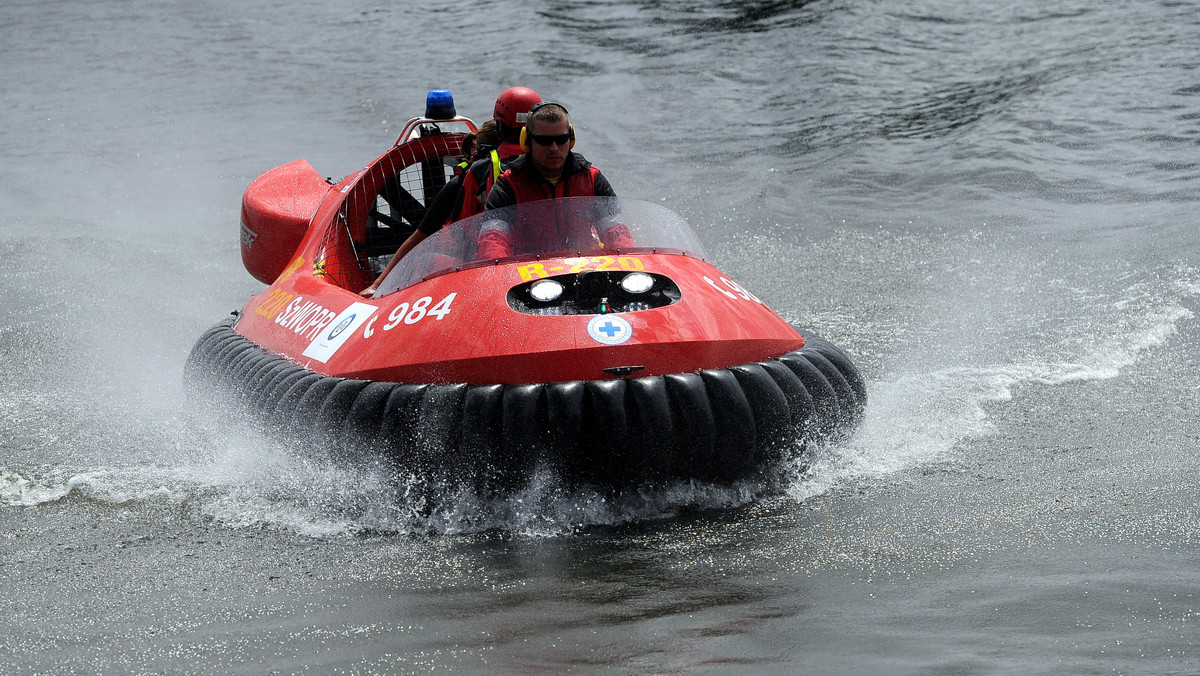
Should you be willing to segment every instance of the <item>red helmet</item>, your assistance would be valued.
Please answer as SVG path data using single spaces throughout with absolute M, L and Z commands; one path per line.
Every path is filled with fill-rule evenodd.
M 508 129 L 519 129 L 525 126 L 525 116 L 533 105 L 541 101 L 541 97 L 532 89 L 525 87 L 513 87 L 504 91 L 496 100 L 494 110 L 494 119 Z

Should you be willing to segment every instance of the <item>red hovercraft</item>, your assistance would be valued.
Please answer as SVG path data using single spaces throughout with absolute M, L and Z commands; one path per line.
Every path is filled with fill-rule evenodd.
M 271 170 L 251 183 L 242 200 L 241 253 L 246 270 L 269 287 L 197 340 L 185 370 L 193 390 L 236 400 L 286 432 L 352 462 L 385 462 L 398 471 L 485 489 L 517 489 L 540 469 L 549 469 L 569 484 L 615 487 L 693 479 L 722 484 L 754 476 L 801 452 L 807 442 L 845 433 L 860 420 L 867 395 L 862 379 L 842 351 L 823 339 L 798 331 L 741 286 L 710 265 L 692 230 L 676 213 L 644 201 L 609 198 L 567 198 L 489 212 L 449 225 L 413 249 L 383 281 L 372 300 L 359 296 L 421 219 L 426 205 L 446 182 L 473 121 L 454 114 L 448 91 L 434 90 L 425 117 L 410 120 L 394 146 L 362 169 L 332 185 L 302 159 Z M 487 219 L 557 219 L 569 229 L 560 245 L 496 260 L 475 260 L 476 234 Z M 602 248 L 595 232 L 614 223 L 628 226 L 636 246 L 618 250 Z

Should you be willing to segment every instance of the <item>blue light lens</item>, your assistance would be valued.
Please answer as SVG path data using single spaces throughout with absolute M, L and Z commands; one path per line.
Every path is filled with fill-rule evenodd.
M 426 112 L 425 117 L 432 119 L 452 119 L 456 114 L 455 107 L 452 94 L 450 90 L 442 89 L 436 89 L 428 92 L 426 102 Z

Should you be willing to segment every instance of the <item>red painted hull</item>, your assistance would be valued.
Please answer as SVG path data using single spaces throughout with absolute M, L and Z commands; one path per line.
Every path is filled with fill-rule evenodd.
M 248 302 L 234 330 L 259 345 L 323 375 L 401 382 L 535 383 L 612 378 L 604 369 L 641 366 L 633 376 L 659 375 L 723 367 L 775 357 L 803 346 L 802 337 L 778 315 L 705 262 L 682 255 L 648 253 L 629 256 L 645 270 L 666 275 L 679 285 L 683 298 L 667 307 L 620 314 L 630 325 L 633 335 L 621 345 L 603 345 L 587 333 L 590 315 L 542 316 L 519 313 L 509 307 L 504 298 L 511 287 L 522 282 L 519 262 L 474 268 L 435 277 L 378 300 L 368 300 L 312 275 L 311 255 L 302 250 L 297 260 L 305 260 L 296 273 L 280 280 Z M 347 326 L 346 335 L 329 336 L 349 310 L 355 315 Z M 578 265 L 580 261 L 543 260 L 548 269 Z

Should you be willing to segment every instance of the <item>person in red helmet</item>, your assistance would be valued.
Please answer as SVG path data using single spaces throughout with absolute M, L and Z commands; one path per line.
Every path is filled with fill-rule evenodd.
M 515 159 L 506 171 L 498 177 L 486 200 L 485 208 L 488 212 L 523 203 L 569 197 L 616 197 L 615 192 L 603 174 L 582 156 L 572 151 L 575 141 L 575 133 L 566 108 L 558 103 L 540 102 L 530 110 L 522 143 L 525 154 Z M 515 254 L 552 251 L 579 247 L 584 240 L 592 239 L 599 247 L 617 249 L 634 245 L 628 226 L 600 217 L 575 223 L 569 218 L 543 218 L 523 219 L 516 217 L 512 223 L 502 217 L 484 221 L 477 240 L 477 260 L 501 258 Z
M 523 153 L 520 143 L 520 134 L 525 127 L 528 111 L 542 99 L 535 91 L 526 87 L 513 87 L 502 93 L 495 102 L 493 117 L 497 125 L 502 142 L 495 148 L 489 150 L 488 156 L 474 163 L 465 173 L 457 211 L 452 220 L 461 220 L 481 212 L 486 198 L 497 177 L 506 169 L 511 161 Z
M 475 159 L 466 170 L 451 179 L 433 199 L 415 231 L 403 242 L 371 285 L 360 291 L 360 295 L 371 298 L 381 282 L 400 260 L 417 245 L 449 223 L 466 218 L 482 211 L 484 202 L 495 180 L 511 161 L 523 153 L 520 143 L 520 135 L 525 126 L 528 111 L 541 100 L 536 91 L 527 87 L 512 87 L 501 93 L 494 103 L 493 117 L 499 141 L 491 143 L 481 142 L 474 155 Z
M 500 94 L 494 105 L 493 117 L 499 126 L 503 137 L 517 147 L 518 155 L 520 150 L 519 143 L 519 131 L 525 127 L 527 114 L 532 107 L 541 101 L 541 97 L 533 89 L 525 87 L 512 87 Z

